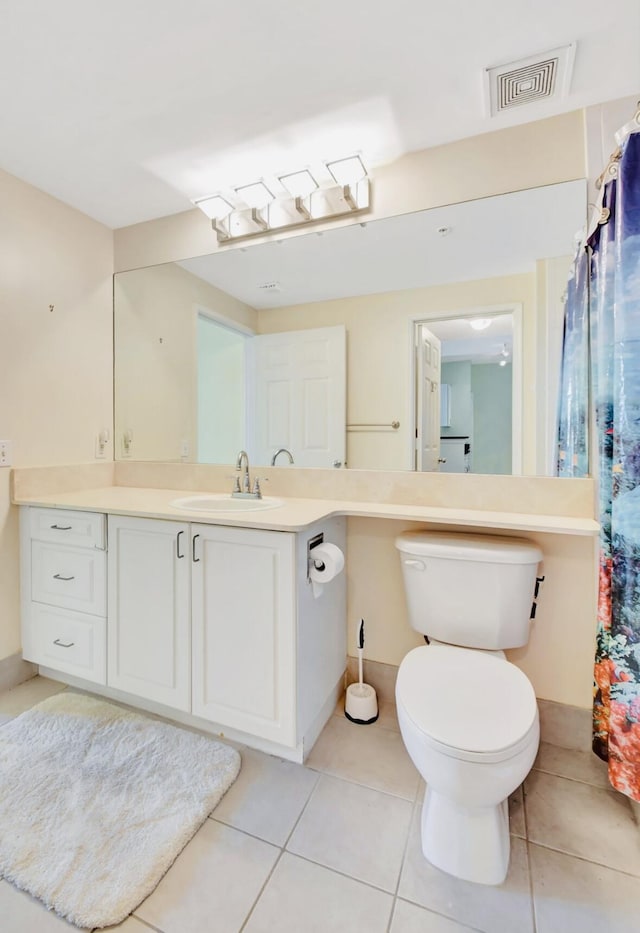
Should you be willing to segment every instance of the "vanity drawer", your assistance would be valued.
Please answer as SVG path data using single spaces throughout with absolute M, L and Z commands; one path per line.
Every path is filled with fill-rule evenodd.
M 23 657 L 36 663 L 78 676 L 96 683 L 106 684 L 106 620 L 64 609 L 31 603 L 29 629 L 23 633 Z
M 39 541 L 31 541 L 31 599 L 39 602 L 89 613 L 100 616 L 106 616 L 106 551 L 69 547 Z
M 77 547 L 105 549 L 106 535 L 105 515 L 98 513 L 57 509 L 39 508 L 29 508 L 29 523 L 30 537 L 37 540 L 54 542 Z

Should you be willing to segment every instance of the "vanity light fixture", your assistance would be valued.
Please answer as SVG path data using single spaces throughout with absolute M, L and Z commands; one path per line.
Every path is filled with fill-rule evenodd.
M 483 330 L 487 328 L 491 325 L 492 321 L 490 318 L 476 318 L 469 321 L 471 327 L 475 330 L 479 331 Z
M 279 181 L 292 197 L 297 198 L 305 198 L 318 188 L 318 184 L 308 169 L 300 171 L 285 175 L 279 177 Z
M 370 206 L 370 184 L 366 169 L 360 156 L 356 155 L 324 164 L 336 184 L 319 184 L 307 168 L 278 176 L 279 186 L 273 178 L 274 194 L 263 180 L 232 189 L 241 203 L 233 207 L 223 195 L 193 201 L 210 217 L 220 243 L 251 237 L 268 232 L 277 232 L 306 224 L 329 220 L 368 210 Z
M 366 169 L 359 155 L 354 156 L 326 163 L 326 167 L 332 176 L 339 185 L 346 186 L 353 186 L 366 177 L 367 175 Z
M 274 200 L 274 196 L 264 183 L 261 181 L 244 186 L 235 189 L 236 194 L 251 208 L 260 209 L 264 208 Z
M 200 199 L 194 202 L 211 220 L 223 220 L 234 210 L 233 205 L 229 203 L 226 199 L 219 195 Z

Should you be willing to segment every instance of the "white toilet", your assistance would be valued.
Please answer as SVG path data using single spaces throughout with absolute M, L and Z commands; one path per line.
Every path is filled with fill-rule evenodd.
M 530 614 L 541 551 L 534 543 L 520 539 L 485 535 L 412 532 L 398 536 L 410 625 L 429 639 L 429 644 L 410 651 L 399 667 L 396 689 L 398 719 L 406 749 L 427 784 L 422 813 L 422 846 L 425 857 L 435 866 L 462 879 L 487 884 L 502 884 L 508 871 L 510 845 L 507 797 L 520 785 L 533 764 L 539 744 L 539 721 L 535 693 L 525 674 L 505 659 L 502 649 L 526 645 L 529 637 Z

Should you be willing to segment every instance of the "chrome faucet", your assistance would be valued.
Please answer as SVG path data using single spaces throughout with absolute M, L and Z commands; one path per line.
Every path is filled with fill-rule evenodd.
M 242 477 L 237 477 L 235 481 L 235 486 L 231 497 L 260 499 L 262 496 L 259 479 L 256 478 L 252 488 L 250 479 L 248 454 L 242 449 L 238 454 L 236 462 L 236 471 L 242 471 Z
M 277 457 L 282 453 L 286 454 L 289 460 L 290 465 L 294 463 L 294 459 L 289 449 L 282 447 L 277 450 L 274 454 L 271 460 L 271 466 L 275 466 Z

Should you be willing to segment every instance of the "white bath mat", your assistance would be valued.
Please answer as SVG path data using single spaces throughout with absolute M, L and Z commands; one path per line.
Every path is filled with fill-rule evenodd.
M 61 916 L 82 927 L 102 927 L 120 922 L 149 894 L 237 776 L 241 758 L 235 750 L 212 739 L 133 713 L 92 697 L 66 692 L 49 698 L 0 728 L 0 875 L 37 898 Z

